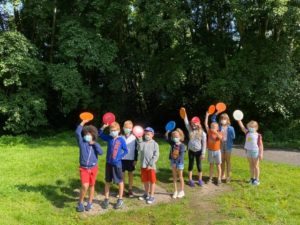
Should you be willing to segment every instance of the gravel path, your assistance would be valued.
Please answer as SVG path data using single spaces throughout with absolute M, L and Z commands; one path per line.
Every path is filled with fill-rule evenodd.
M 279 163 L 283 163 L 293 165 L 300 166 L 300 152 L 295 150 L 291 150 L 273 149 L 268 149 L 268 148 L 264 150 L 264 160 L 266 160 Z M 243 150 L 242 147 L 243 146 L 235 146 L 232 153 L 239 156 L 246 157 L 244 148 Z

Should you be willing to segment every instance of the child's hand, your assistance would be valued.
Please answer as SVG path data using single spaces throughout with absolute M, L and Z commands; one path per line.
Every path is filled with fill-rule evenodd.
M 137 162 L 138 161 L 134 161 L 133 164 L 133 166 L 136 166 Z
M 201 160 L 204 160 L 205 158 L 204 154 L 203 156 L 202 154 L 200 157 Z
M 82 126 L 83 126 L 90 121 L 88 120 L 81 120 L 83 121 L 79 124 Z
M 149 170 L 153 168 L 151 166 L 147 166 L 147 170 Z
M 102 128 L 103 130 L 109 126 L 108 124 L 103 124 Z

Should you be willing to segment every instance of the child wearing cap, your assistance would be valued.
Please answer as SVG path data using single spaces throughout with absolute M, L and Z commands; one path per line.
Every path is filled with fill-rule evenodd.
M 133 125 L 132 121 L 128 120 L 124 122 L 123 129 L 124 135 L 121 136 L 125 139 L 128 151 L 128 154 L 123 157 L 122 160 L 122 165 L 123 177 L 125 177 L 125 172 L 128 171 L 129 188 L 128 189 L 128 197 L 132 198 L 133 197 L 133 190 L 132 192 L 133 186 L 133 172 L 135 168 L 137 161 L 138 155 L 137 146 L 137 142 L 136 138 L 132 133 Z
M 205 119 L 205 127 L 207 131 L 208 135 L 208 139 L 207 143 L 208 149 L 208 160 L 210 164 L 210 168 L 209 177 L 208 183 L 212 183 L 213 174 L 214 170 L 214 164 L 216 164 L 218 173 L 217 174 L 217 185 L 221 185 L 221 162 L 222 164 L 221 155 L 221 147 L 222 133 L 223 132 L 219 131 L 219 126 L 217 122 L 212 122 L 209 129 L 208 122 L 209 113 L 207 111 Z
M 159 147 L 157 143 L 153 140 L 154 135 L 154 131 L 151 127 L 147 127 L 144 131 L 145 131 L 144 137 L 144 141 L 140 138 L 139 137 L 138 148 L 139 153 L 140 151 L 141 173 L 141 179 L 144 185 L 145 191 L 144 195 L 138 198 L 141 200 L 145 200 L 147 204 L 151 204 L 155 201 L 154 197 L 156 178 L 156 163 L 159 157 Z
M 89 125 L 90 126 L 83 126 L 89 121 L 84 119 L 77 127 L 76 132 L 75 130 L 76 137 L 80 151 L 79 155 L 80 167 L 81 188 L 80 193 L 79 201 L 78 205 L 76 209 L 78 212 L 89 211 L 92 207 L 92 202 L 94 197 L 95 185 L 97 175 L 98 171 L 98 155 L 102 155 L 103 152 L 99 144 L 95 142 L 97 135 L 97 128 L 93 126 Z M 83 205 L 84 198 L 88 190 L 90 188 L 89 200 L 86 206 Z
M 120 209 L 123 205 L 123 198 L 122 200 L 124 187 L 122 168 L 122 159 L 128 152 L 127 146 L 125 141 L 123 137 L 119 136 L 120 126 L 118 122 L 114 122 L 109 125 L 105 123 L 99 131 L 99 136 L 102 140 L 106 141 L 108 145 L 106 159 L 105 182 L 106 180 L 105 187 L 105 199 L 103 203 L 103 209 L 107 209 L 109 205 L 109 197 L 110 185 L 112 181 L 119 185 L 119 196 L 116 204 L 114 209 Z M 108 135 L 104 134 L 104 129 L 109 126 L 110 134 Z
M 196 116 L 192 118 L 190 122 L 188 120 L 187 114 L 184 119 L 184 122 L 189 135 L 188 150 L 188 156 L 189 160 L 188 169 L 189 182 L 188 183 L 191 187 L 195 186 L 194 182 L 192 178 L 192 173 L 194 165 L 194 161 L 196 160 L 196 164 L 198 172 L 198 180 L 197 184 L 200 186 L 203 186 L 202 175 L 202 161 L 205 157 L 205 153 L 206 149 L 207 141 L 206 133 L 203 130 L 200 122 L 200 118 Z

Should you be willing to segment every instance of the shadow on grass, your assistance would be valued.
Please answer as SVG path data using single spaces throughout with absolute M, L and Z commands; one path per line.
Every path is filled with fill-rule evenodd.
M 58 180 L 53 184 L 46 184 L 34 185 L 36 186 L 26 184 L 16 185 L 17 189 L 22 192 L 33 192 L 42 194 L 48 201 L 50 201 L 52 205 L 58 208 L 64 208 L 66 203 L 72 202 L 76 202 L 78 197 L 81 184 L 79 179 L 73 179 L 68 182 L 64 182 L 63 180 Z M 100 186 L 104 187 L 104 182 L 97 182 L 97 190 Z

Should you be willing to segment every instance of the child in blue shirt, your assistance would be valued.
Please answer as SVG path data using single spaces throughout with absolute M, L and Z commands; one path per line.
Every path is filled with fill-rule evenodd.
M 95 185 L 97 175 L 98 171 L 98 155 L 102 155 L 103 152 L 99 144 L 95 142 L 97 135 L 97 131 L 96 127 L 92 126 L 84 126 L 89 120 L 84 120 L 78 126 L 75 132 L 78 144 L 80 151 L 79 155 L 80 169 L 81 185 L 82 183 L 80 194 L 79 201 L 78 205 L 76 209 L 78 212 L 89 211 L 92 207 L 92 202 L 94 197 Z M 83 202 L 85 196 L 87 192 L 90 186 L 90 193 L 88 202 L 85 208 Z
M 107 209 L 109 205 L 109 199 L 110 183 L 113 181 L 119 185 L 119 197 L 115 206 L 115 210 L 116 209 L 122 208 L 123 204 L 123 196 L 124 186 L 122 168 L 122 159 L 128 152 L 127 146 L 125 141 L 123 137 L 119 136 L 120 130 L 120 125 L 116 122 L 114 122 L 110 125 L 104 124 L 99 131 L 99 136 L 102 140 L 106 141 L 108 145 L 106 159 L 105 182 L 106 180 L 105 187 L 105 199 L 103 205 L 103 209 Z M 109 126 L 110 134 L 108 135 L 104 134 L 104 129 Z

